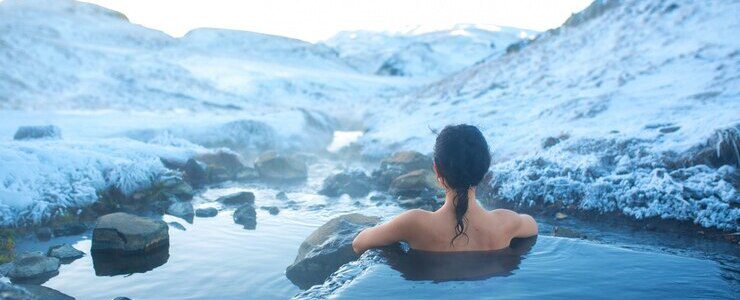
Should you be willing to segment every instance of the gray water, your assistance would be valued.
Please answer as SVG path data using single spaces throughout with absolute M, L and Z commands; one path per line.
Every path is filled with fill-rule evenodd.
M 175 221 L 186 227 L 185 231 L 170 227 L 170 245 L 166 252 L 142 259 L 113 263 L 90 255 L 90 233 L 43 242 L 31 239 L 20 242 L 16 251 L 44 249 L 51 245 L 67 242 L 85 252 L 86 256 L 60 268 L 60 273 L 43 284 L 80 299 L 112 299 L 118 296 L 125 296 L 135 299 L 284 299 L 293 297 L 303 292 L 284 276 L 285 268 L 293 262 L 300 243 L 316 228 L 333 217 L 347 212 L 356 212 L 388 218 L 404 210 L 390 201 L 378 203 L 366 197 L 362 199 L 329 198 L 316 194 L 323 178 L 344 166 L 322 161 L 311 165 L 309 180 L 304 184 L 277 187 L 264 184 L 230 184 L 206 190 L 194 199 L 195 207 L 220 207 L 214 200 L 220 196 L 240 191 L 253 191 L 256 196 L 256 206 L 276 206 L 280 208 L 279 215 L 271 215 L 265 210 L 257 209 L 257 229 L 247 230 L 232 221 L 233 209 L 222 209 L 215 218 L 196 218 L 192 224 L 171 216 L 162 217 L 167 222 Z M 737 270 L 710 259 L 693 256 L 667 254 L 665 250 L 637 245 L 608 245 L 592 241 L 540 236 L 535 243 L 513 252 L 486 254 L 481 258 L 460 258 L 450 259 L 426 256 L 422 253 L 387 252 L 374 258 L 365 255 L 360 261 L 347 265 L 326 285 L 301 294 L 305 298 L 318 297 L 350 299 L 395 298 L 402 295 L 404 299 L 424 299 L 438 297 L 478 299 L 507 298 L 705 298 L 738 299 Z M 290 201 L 279 200 L 274 196 L 280 191 L 286 191 Z M 454 261 L 471 267 L 460 267 Z

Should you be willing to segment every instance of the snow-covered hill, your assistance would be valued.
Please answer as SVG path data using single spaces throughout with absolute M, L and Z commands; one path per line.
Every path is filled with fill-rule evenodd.
M 506 27 L 492 28 L 488 30 L 471 25 L 458 25 L 450 29 L 427 32 L 414 31 L 391 33 L 385 32 L 351 31 L 339 33 L 324 43 L 336 50 L 341 58 L 354 67 L 365 73 L 394 76 L 438 77 L 458 71 L 473 64 L 482 59 L 497 57 L 505 53 L 509 45 L 534 37 L 536 32 L 528 30 Z
M 613 1 L 598 0 L 584 11 L 572 17 L 564 26 L 546 33 L 519 51 L 475 65 L 395 101 L 398 106 L 375 113 L 369 133 L 364 137 L 367 154 L 387 151 L 387 145 L 431 151 L 435 131 L 449 123 L 472 123 L 480 126 L 495 149 L 496 164 L 491 192 L 494 198 L 524 205 L 537 204 L 573 205 L 581 209 L 620 213 L 637 218 L 656 217 L 693 221 L 704 226 L 738 231 L 740 214 L 738 150 L 740 142 L 740 39 L 733 38 L 740 29 L 740 1 L 673 2 L 669 1 Z

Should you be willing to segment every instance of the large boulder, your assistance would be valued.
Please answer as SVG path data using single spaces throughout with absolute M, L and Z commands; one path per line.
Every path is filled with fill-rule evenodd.
M 96 252 L 139 253 L 152 251 L 162 246 L 169 245 L 169 240 L 168 227 L 166 223 L 160 220 L 154 220 L 120 212 L 106 215 L 99 218 L 93 232 L 91 251 Z
M 225 196 L 219 197 L 216 201 L 221 203 L 225 205 L 233 206 L 237 206 L 247 204 L 254 204 L 255 196 L 252 192 L 237 192 L 239 193 L 230 194 Z
M 60 264 L 60 259 L 53 257 L 48 257 L 41 252 L 30 252 L 17 256 L 13 263 L 13 267 L 7 275 L 14 281 L 41 283 L 47 279 L 57 275 Z M 35 281 L 35 279 L 40 279 L 40 281 Z
M 392 156 L 382 160 L 379 168 L 373 172 L 372 176 L 377 185 L 382 188 L 387 188 L 395 178 L 402 175 L 419 169 L 428 170 L 432 170 L 432 158 L 415 151 L 401 151 L 393 154 Z
M 292 156 L 281 155 L 275 152 L 268 152 L 262 155 L 255 161 L 255 166 L 259 174 L 263 178 L 273 180 L 298 180 L 307 178 L 308 173 L 305 162 Z
M 245 229 L 256 229 L 256 210 L 253 204 L 244 204 L 235 211 L 233 215 L 233 218 L 236 223 L 244 226 Z
M 59 127 L 52 125 L 48 125 L 46 126 L 22 126 L 18 128 L 14 136 L 14 140 L 22 140 L 45 139 L 61 139 L 61 130 Z
M 392 195 L 406 197 L 416 197 L 426 193 L 432 192 L 439 188 L 437 182 L 435 174 L 430 170 L 421 169 L 419 170 L 413 171 L 398 177 L 392 181 L 389 191 Z
M 332 219 L 314 231 L 301 245 L 297 256 L 293 264 L 286 269 L 286 275 L 289 280 L 301 288 L 306 289 L 314 285 L 322 283 L 326 278 L 344 264 L 358 258 L 352 247 L 352 241 L 361 230 L 375 225 L 381 220 L 376 217 L 370 217 L 360 214 L 354 213 L 340 216 Z
M 322 187 L 319 192 L 321 194 L 332 197 L 337 197 L 346 194 L 352 197 L 364 197 L 371 191 L 371 179 L 363 171 L 357 170 L 353 171 L 340 173 L 331 176 L 325 179 Z
M 58 245 L 50 247 L 47 252 L 47 256 L 52 257 L 58 258 L 62 262 L 70 262 L 84 256 L 84 252 L 76 249 L 70 245 L 65 243 L 65 244 Z

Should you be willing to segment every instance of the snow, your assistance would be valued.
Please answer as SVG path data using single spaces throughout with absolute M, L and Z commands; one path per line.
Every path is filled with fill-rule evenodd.
M 493 147 L 492 197 L 524 206 L 563 202 L 587 211 L 620 213 L 638 219 L 654 217 L 689 221 L 707 227 L 739 232 L 737 141 L 740 123 L 740 40 L 730 38 L 740 31 L 740 3 L 733 1 L 665 3 L 661 1 L 597 1 L 559 28 L 541 33 L 512 28 L 483 28 L 470 25 L 427 31 L 419 29 L 406 32 L 344 32 L 320 44 L 250 32 L 208 28 L 195 29 L 180 39 L 131 23 L 121 14 L 95 5 L 67 0 L 4 0 L 0 5 L 0 225 L 42 222 L 62 208 L 77 208 L 95 202 L 99 191 L 114 186 L 128 193 L 147 186 L 166 172 L 159 158 L 184 159 L 213 148 L 228 147 L 247 157 L 266 150 L 324 151 L 342 138 L 334 132 L 354 132 L 346 140 L 355 140 L 366 156 L 379 158 L 404 148 L 430 153 L 437 130 L 452 122 L 479 125 Z M 61 129 L 62 140 L 12 141 L 18 127 L 54 125 Z M 715 147 L 725 165 L 704 165 L 693 158 Z M 514 42 L 522 47 L 517 51 L 505 51 Z M 543 148 L 546 139 L 558 142 Z

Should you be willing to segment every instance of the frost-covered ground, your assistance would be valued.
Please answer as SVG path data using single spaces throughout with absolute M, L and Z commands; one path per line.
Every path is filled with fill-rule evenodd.
M 589 211 L 616 212 L 639 219 L 653 217 L 691 221 L 702 226 L 734 231 L 740 230 L 738 143 L 740 128 L 740 40 L 732 38 L 740 31 L 740 4 L 735 1 L 682 2 L 650 1 L 599 1 L 557 29 L 543 33 L 526 46 L 523 42 L 535 33 L 507 27 L 495 32 L 468 26 L 427 33 L 401 34 L 346 32 L 320 44 L 255 33 L 217 29 L 196 29 L 179 39 L 129 22 L 122 14 L 89 4 L 65 0 L 0 1 L 0 225 L 39 221 L 59 207 L 80 207 L 97 200 L 97 193 L 110 186 L 143 188 L 165 170 L 157 158 L 184 159 L 220 146 L 251 154 L 270 149 L 315 151 L 327 148 L 335 130 L 367 130 L 359 142 L 365 155 L 378 158 L 400 148 L 431 152 L 435 131 L 450 123 L 472 123 L 482 128 L 493 147 L 496 163 L 488 190 L 495 199 L 523 205 L 561 205 Z M 52 124 L 61 127 L 62 140 L 11 141 L 18 126 Z M 506 51 L 511 42 L 523 45 Z
M 366 154 L 379 156 L 396 148 L 409 148 L 429 152 L 435 139 L 432 130 L 439 130 L 444 124 L 462 122 L 480 125 L 493 147 L 496 160 L 492 185 L 495 198 L 527 205 L 551 203 L 576 206 L 581 209 L 621 213 L 636 218 L 655 217 L 692 221 L 703 226 L 739 231 L 738 154 L 740 123 L 740 40 L 731 37 L 740 31 L 740 3 L 732 1 L 683 2 L 655 1 L 598 1 L 560 28 L 543 34 L 520 51 L 478 64 L 394 101 L 395 108 L 373 114 L 369 132 L 364 137 Z M 722 163 L 708 161 L 717 156 Z

